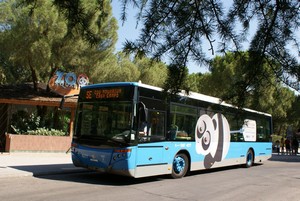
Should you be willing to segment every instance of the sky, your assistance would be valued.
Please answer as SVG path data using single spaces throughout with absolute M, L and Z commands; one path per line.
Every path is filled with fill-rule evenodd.
M 123 25 L 122 26 L 122 22 L 120 18 L 121 10 L 121 6 L 119 0 L 112 0 L 112 4 L 113 13 L 114 17 L 118 20 L 118 27 L 119 25 L 118 34 L 118 40 L 116 46 L 116 51 L 121 51 L 122 49 L 123 44 L 126 40 L 133 41 L 138 38 L 139 34 L 139 29 L 141 29 L 141 23 L 137 28 L 137 22 L 135 17 L 138 11 L 134 9 L 133 9 L 131 5 L 128 6 L 127 16 L 127 20 L 125 21 Z M 208 68 L 205 66 L 200 66 L 192 62 L 188 64 L 189 69 L 189 73 L 195 73 L 202 72 L 200 73 L 208 72 Z M 255 21 L 251 23 L 250 24 L 250 31 L 249 35 L 248 40 L 251 40 L 251 38 L 254 34 L 256 30 L 257 26 Z M 207 57 L 212 58 L 216 55 L 212 55 L 210 51 L 209 50 L 209 45 L 204 43 L 207 41 L 203 41 L 203 50 L 207 49 Z M 247 49 L 249 44 L 246 41 L 243 45 L 243 49 Z M 230 6 L 232 1 L 233 0 L 226 0 L 227 4 L 224 6 Z M 291 51 L 296 55 L 298 55 L 297 51 L 291 47 L 290 46 Z
M 137 38 L 138 38 L 139 33 L 139 29 L 137 28 L 136 27 L 136 20 L 134 16 L 136 12 L 132 10 L 130 11 L 132 12 L 126 12 L 128 13 L 127 18 L 127 22 L 126 20 L 122 26 L 122 22 L 120 18 L 121 10 L 121 6 L 119 2 L 119 0 L 113 0 L 112 3 L 113 14 L 114 16 L 118 21 L 118 27 L 119 25 L 118 34 L 118 41 L 116 45 L 116 50 L 121 52 L 122 46 L 126 39 L 129 40 L 133 40 Z M 131 9 L 130 5 L 129 8 Z
M 141 29 L 142 28 L 141 23 L 137 28 L 137 22 L 135 17 L 139 11 L 132 8 L 132 5 L 129 5 L 127 9 L 127 20 L 126 20 L 123 25 L 122 22 L 120 18 L 121 10 L 121 5 L 119 1 L 120 0 L 112 0 L 111 4 L 113 11 L 113 12 L 114 17 L 118 20 L 118 27 L 119 25 L 118 34 L 118 40 L 116 46 L 116 51 L 121 51 L 123 46 L 123 44 L 126 40 L 133 41 L 138 38 L 139 34 L 139 29 Z M 200 66 L 197 64 L 193 62 L 189 62 L 188 65 L 190 75 L 192 73 L 199 73 L 199 72 L 203 73 L 208 72 L 208 67 L 206 66 Z M 207 41 L 203 41 L 203 50 L 207 49 L 207 53 L 206 56 L 210 57 L 208 58 L 212 58 L 217 54 L 213 55 L 211 54 L 210 47 Z M 228 5 L 231 5 L 232 0 L 227 0 L 227 4 L 224 6 Z M 169 62 L 164 61 L 167 63 Z
M 138 11 L 133 9 L 130 5 L 128 8 L 127 17 L 127 19 L 122 26 L 122 22 L 120 19 L 121 10 L 121 6 L 119 2 L 119 0 L 113 0 L 111 6 L 112 4 L 113 13 L 114 17 L 118 20 L 118 27 L 119 25 L 118 34 L 118 40 L 116 46 L 116 51 L 121 51 L 123 46 L 123 44 L 126 40 L 133 41 L 138 38 L 139 34 L 139 29 L 141 29 L 141 25 L 140 24 L 137 28 L 137 22 L 135 17 Z M 193 63 L 189 63 L 189 73 L 208 72 L 207 67 L 201 67 Z

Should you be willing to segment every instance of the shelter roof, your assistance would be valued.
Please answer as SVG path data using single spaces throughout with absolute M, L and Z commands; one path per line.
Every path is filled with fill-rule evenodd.
M 47 90 L 47 85 L 42 83 L 38 85 L 38 90 L 35 90 L 32 83 L 23 83 L 25 84 L 9 85 L 0 85 L 0 103 L 16 104 L 33 105 L 57 106 L 59 106 L 60 102 L 61 102 L 62 96 L 59 95 Z M 74 98 L 69 98 L 65 99 L 65 103 L 64 106 L 67 107 L 76 107 L 77 99 L 77 97 L 72 97 Z

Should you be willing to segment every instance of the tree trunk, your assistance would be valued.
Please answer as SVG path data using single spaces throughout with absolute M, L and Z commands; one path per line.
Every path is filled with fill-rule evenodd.
M 52 63 L 51 71 L 49 76 L 48 81 L 49 82 L 52 77 L 53 75 L 54 77 L 54 73 L 59 69 L 56 67 L 55 66 L 57 65 L 53 64 Z M 50 92 L 50 89 L 48 83 L 47 85 L 46 91 L 49 92 Z
M 37 76 L 36 71 L 32 65 L 31 64 L 31 60 L 29 57 L 29 65 L 31 72 L 32 80 L 35 92 L 36 91 L 38 91 L 38 84 L 39 82 Z

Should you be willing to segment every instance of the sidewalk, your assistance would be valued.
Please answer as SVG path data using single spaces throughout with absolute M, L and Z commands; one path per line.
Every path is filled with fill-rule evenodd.
M 50 174 L 72 173 L 79 172 L 87 171 L 86 169 L 75 167 L 72 162 L 70 153 L 66 154 L 67 153 L 27 153 L 19 152 L 17 153 L 0 153 L 0 178 L 10 177 L 33 176 L 38 176 Z
M 271 158 L 268 160 L 273 161 L 288 162 L 300 162 L 300 154 L 295 155 L 291 155 L 281 154 L 273 153 Z

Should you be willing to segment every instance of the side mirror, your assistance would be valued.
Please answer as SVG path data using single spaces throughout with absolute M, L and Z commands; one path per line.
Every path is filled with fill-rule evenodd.
M 59 106 L 58 109 L 61 110 L 63 109 L 65 101 L 66 98 L 75 97 L 73 96 L 78 96 L 78 94 L 74 94 L 72 95 L 67 95 L 63 96 Z
M 140 102 L 139 105 L 139 118 L 141 122 L 147 122 L 148 118 L 148 110 L 145 105 L 144 103 Z
M 62 110 L 65 102 L 65 96 L 63 96 L 59 106 L 58 109 L 61 110 Z

